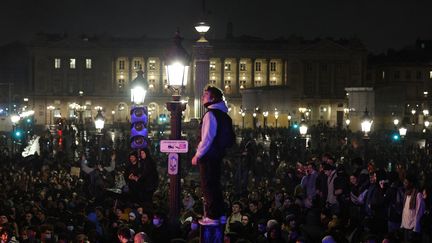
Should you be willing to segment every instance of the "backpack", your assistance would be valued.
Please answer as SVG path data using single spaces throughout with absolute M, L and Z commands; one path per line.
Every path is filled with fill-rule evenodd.
M 235 144 L 236 140 L 236 137 L 232 123 L 232 120 L 230 116 L 224 112 L 220 110 L 216 109 L 208 109 L 207 113 L 208 112 L 212 112 L 212 113 L 215 117 L 217 121 L 217 128 L 216 135 L 214 139 L 213 144 L 217 147 L 224 150 L 231 147 Z

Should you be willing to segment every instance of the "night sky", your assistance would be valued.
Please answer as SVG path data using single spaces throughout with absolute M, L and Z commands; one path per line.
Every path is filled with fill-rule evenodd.
M 230 20 L 234 27 L 234 36 L 249 35 L 270 39 L 295 35 L 310 39 L 321 37 L 346 38 L 357 37 L 361 39 L 370 51 L 377 52 L 384 51 L 389 48 L 397 49 L 414 43 L 417 38 L 432 39 L 432 0 L 364 0 L 358 1 L 340 0 L 220 0 L 206 0 L 206 8 L 209 13 L 208 18 L 212 28 L 209 34 L 210 38 L 225 38 L 226 26 Z M 79 34 L 106 34 L 119 37 L 136 37 L 145 35 L 149 37 L 171 37 L 178 26 L 184 37 L 192 39 L 198 37 L 192 26 L 200 19 L 202 6 L 201 0 L 98 0 L 9 0 L 2 2 L 0 9 L 0 45 L 15 40 L 27 41 L 37 32 Z

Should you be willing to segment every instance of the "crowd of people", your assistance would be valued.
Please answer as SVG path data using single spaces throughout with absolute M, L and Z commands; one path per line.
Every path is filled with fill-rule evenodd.
M 361 141 L 345 131 L 323 126 L 311 127 L 312 143 L 306 144 L 293 134 L 292 129 L 281 128 L 275 129 L 237 130 L 239 142 L 228 151 L 222 166 L 222 188 L 226 221 L 222 221 L 226 242 L 385 242 L 431 242 L 432 227 L 430 209 L 432 205 L 430 195 L 432 169 L 431 156 L 427 148 L 421 148 L 414 144 L 394 144 L 376 139 L 370 142 L 366 152 Z M 204 203 L 196 167 L 190 167 L 193 151 L 185 156 L 181 173 L 182 179 L 182 204 L 179 228 L 173 227 L 168 220 L 169 209 L 168 205 L 169 183 L 166 165 L 166 155 L 158 153 L 157 141 L 153 141 L 149 149 L 129 153 L 126 149 L 113 151 L 110 161 L 95 161 L 83 155 L 77 160 L 66 159 L 62 151 L 58 151 L 55 155 L 26 158 L 2 156 L 0 167 L 0 242 L 199 242 L 199 221 L 204 215 Z M 314 132 L 320 136 L 314 138 Z

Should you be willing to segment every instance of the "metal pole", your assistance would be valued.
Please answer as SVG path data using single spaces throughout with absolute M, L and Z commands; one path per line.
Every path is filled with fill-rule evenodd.
M 180 209 L 181 177 L 181 157 L 179 154 L 178 159 L 178 173 L 174 175 L 169 175 L 170 182 L 169 201 L 169 210 L 170 208 L 169 217 L 170 222 L 172 225 L 176 225 L 179 223 Z M 173 95 L 172 100 L 166 104 L 168 109 L 171 113 L 170 123 L 171 125 L 171 131 L 170 140 L 181 140 L 181 120 L 182 112 L 187 107 L 180 100 L 180 95 Z

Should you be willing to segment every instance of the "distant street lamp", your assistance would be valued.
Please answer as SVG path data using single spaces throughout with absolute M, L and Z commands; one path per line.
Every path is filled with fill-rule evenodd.
M 363 139 L 365 148 L 364 149 L 363 160 L 364 166 L 367 162 L 368 158 L 368 152 L 369 134 L 370 130 L 371 132 L 371 127 L 373 123 L 373 120 L 370 118 L 369 113 L 366 108 L 364 114 L 361 125 L 361 129 L 364 134 Z
M 100 161 L 102 156 L 101 155 L 101 144 L 102 130 L 104 127 L 105 123 L 105 119 L 103 115 L 102 116 L 102 111 L 103 110 L 99 109 L 96 116 L 94 121 L 96 130 L 97 130 L 96 136 L 97 140 L 98 150 L 97 160 Z
M 301 137 L 305 137 L 307 133 L 308 129 L 308 128 L 307 124 L 303 121 L 302 121 L 299 127 L 299 132 L 301 136 Z
M 243 111 L 241 112 L 242 120 L 242 127 L 244 130 L 245 126 L 245 117 L 246 113 Z
M 403 126 L 402 125 L 399 129 L 399 134 L 401 138 L 404 138 L 406 136 L 407 132 L 407 128 Z
M 264 121 L 264 128 L 267 128 L 267 121 L 268 115 L 268 111 L 264 111 L 263 113 Z
M 371 131 L 371 127 L 373 123 L 373 120 L 370 118 L 369 113 L 366 108 L 364 114 L 361 125 L 361 129 L 364 134 L 365 137 L 368 137 L 369 132 Z
M 278 127 L 278 123 L 279 111 L 278 113 L 277 109 L 275 109 L 275 114 L 274 112 L 275 120 L 275 127 L 277 128 Z
M 102 111 L 103 110 L 99 109 L 96 116 L 95 117 L 95 127 L 99 133 L 104 128 L 105 120 L 104 116 L 102 115 Z
M 170 121 L 171 125 L 171 132 L 170 139 L 175 140 L 181 140 L 181 122 L 182 112 L 186 109 L 186 104 L 180 100 L 181 96 L 181 91 L 187 84 L 189 72 L 189 67 L 190 59 L 189 55 L 181 45 L 182 39 L 178 31 L 174 38 L 174 44 L 168 51 L 165 57 L 168 84 L 174 91 L 171 101 L 166 104 L 167 108 L 171 113 L 171 117 Z M 180 154 L 178 154 L 177 169 L 169 172 L 170 185 L 169 198 L 169 207 L 170 211 L 169 215 L 170 223 L 177 226 L 180 213 L 181 173 L 181 161 Z
M 394 126 L 397 127 L 400 121 L 398 120 L 400 119 L 395 118 L 393 121 Z
M 291 121 L 292 117 L 290 113 L 289 113 L 287 117 L 288 121 L 288 127 L 291 127 Z
M 254 111 L 252 115 L 253 117 L 253 128 L 256 129 L 256 119 L 257 113 L 255 112 Z

